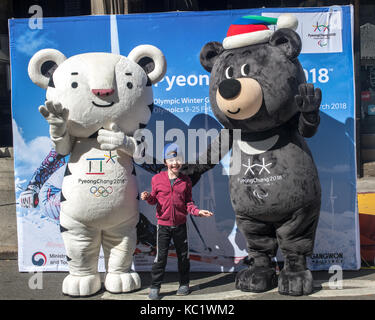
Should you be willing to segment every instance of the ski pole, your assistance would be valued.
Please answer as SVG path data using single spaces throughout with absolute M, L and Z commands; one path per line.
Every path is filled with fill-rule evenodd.
M 205 247 L 205 250 L 207 250 L 211 252 L 213 250 L 207 246 L 197 226 L 194 220 L 190 214 L 190 218 L 200 238 Z

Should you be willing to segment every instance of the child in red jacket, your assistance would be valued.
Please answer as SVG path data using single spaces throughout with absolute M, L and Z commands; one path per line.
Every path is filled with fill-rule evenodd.
M 172 238 L 173 240 L 178 259 L 179 282 L 180 284 L 176 295 L 186 295 L 190 293 L 189 284 L 189 273 L 190 269 L 189 252 L 187 237 L 186 218 L 189 213 L 196 216 L 209 217 L 214 214 L 207 210 L 201 210 L 196 207 L 192 199 L 192 184 L 190 178 L 179 172 L 182 164 L 182 159 L 180 149 L 175 143 L 164 146 L 164 161 L 168 171 L 163 171 L 155 175 L 151 180 L 152 188 L 151 193 L 145 191 L 141 193 L 141 199 L 146 200 L 151 205 L 157 205 L 157 210 L 156 217 L 158 222 L 157 233 L 157 253 L 152 268 L 152 281 L 149 298 L 153 300 L 160 299 L 160 287 L 164 276 L 170 242 Z

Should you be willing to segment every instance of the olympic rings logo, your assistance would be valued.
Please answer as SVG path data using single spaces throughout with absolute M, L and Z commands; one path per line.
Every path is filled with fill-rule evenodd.
M 105 187 L 101 186 L 97 187 L 93 186 L 90 189 L 90 193 L 91 193 L 96 197 L 106 197 L 112 193 L 113 192 L 113 188 L 111 186 Z

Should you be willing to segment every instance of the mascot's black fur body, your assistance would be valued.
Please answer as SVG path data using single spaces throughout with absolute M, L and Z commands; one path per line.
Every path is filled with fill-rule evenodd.
M 301 41 L 297 33 L 289 29 L 282 28 L 274 32 L 268 42 L 231 49 L 226 49 L 218 42 L 207 43 L 203 48 L 200 56 L 202 66 L 211 73 L 210 82 L 210 101 L 214 114 L 226 129 L 241 129 L 241 140 L 232 140 L 232 153 L 231 162 L 236 162 L 241 151 L 240 170 L 230 175 L 229 185 L 232 204 L 235 212 L 237 225 L 247 240 L 250 265 L 248 269 L 240 271 L 236 277 L 236 287 L 244 291 L 261 292 L 274 288 L 277 284 L 276 272 L 271 265 L 271 258 L 275 256 L 279 246 L 282 251 L 285 263 L 277 281 L 280 294 L 295 295 L 310 294 L 314 287 L 311 273 L 306 266 L 306 257 L 312 253 L 320 209 L 321 192 L 318 174 L 310 151 L 304 139 L 314 135 L 319 124 L 319 110 L 321 98 L 321 91 L 306 83 L 303 70 L 297 58 L 301 49 Z

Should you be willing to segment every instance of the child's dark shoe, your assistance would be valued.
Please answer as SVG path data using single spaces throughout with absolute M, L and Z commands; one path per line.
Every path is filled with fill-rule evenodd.
M 181 285 L 178 289 L 176 295 L 179 296 L 183 296 L 188 295 L 190 294 L 190 290 L 189 285 Z
M 149 299 L 154 300 L 160 300 L 161 297 L 159 293 L 160 291 L 160 289 L 158 288 L 151 288 L 149 294 Z

